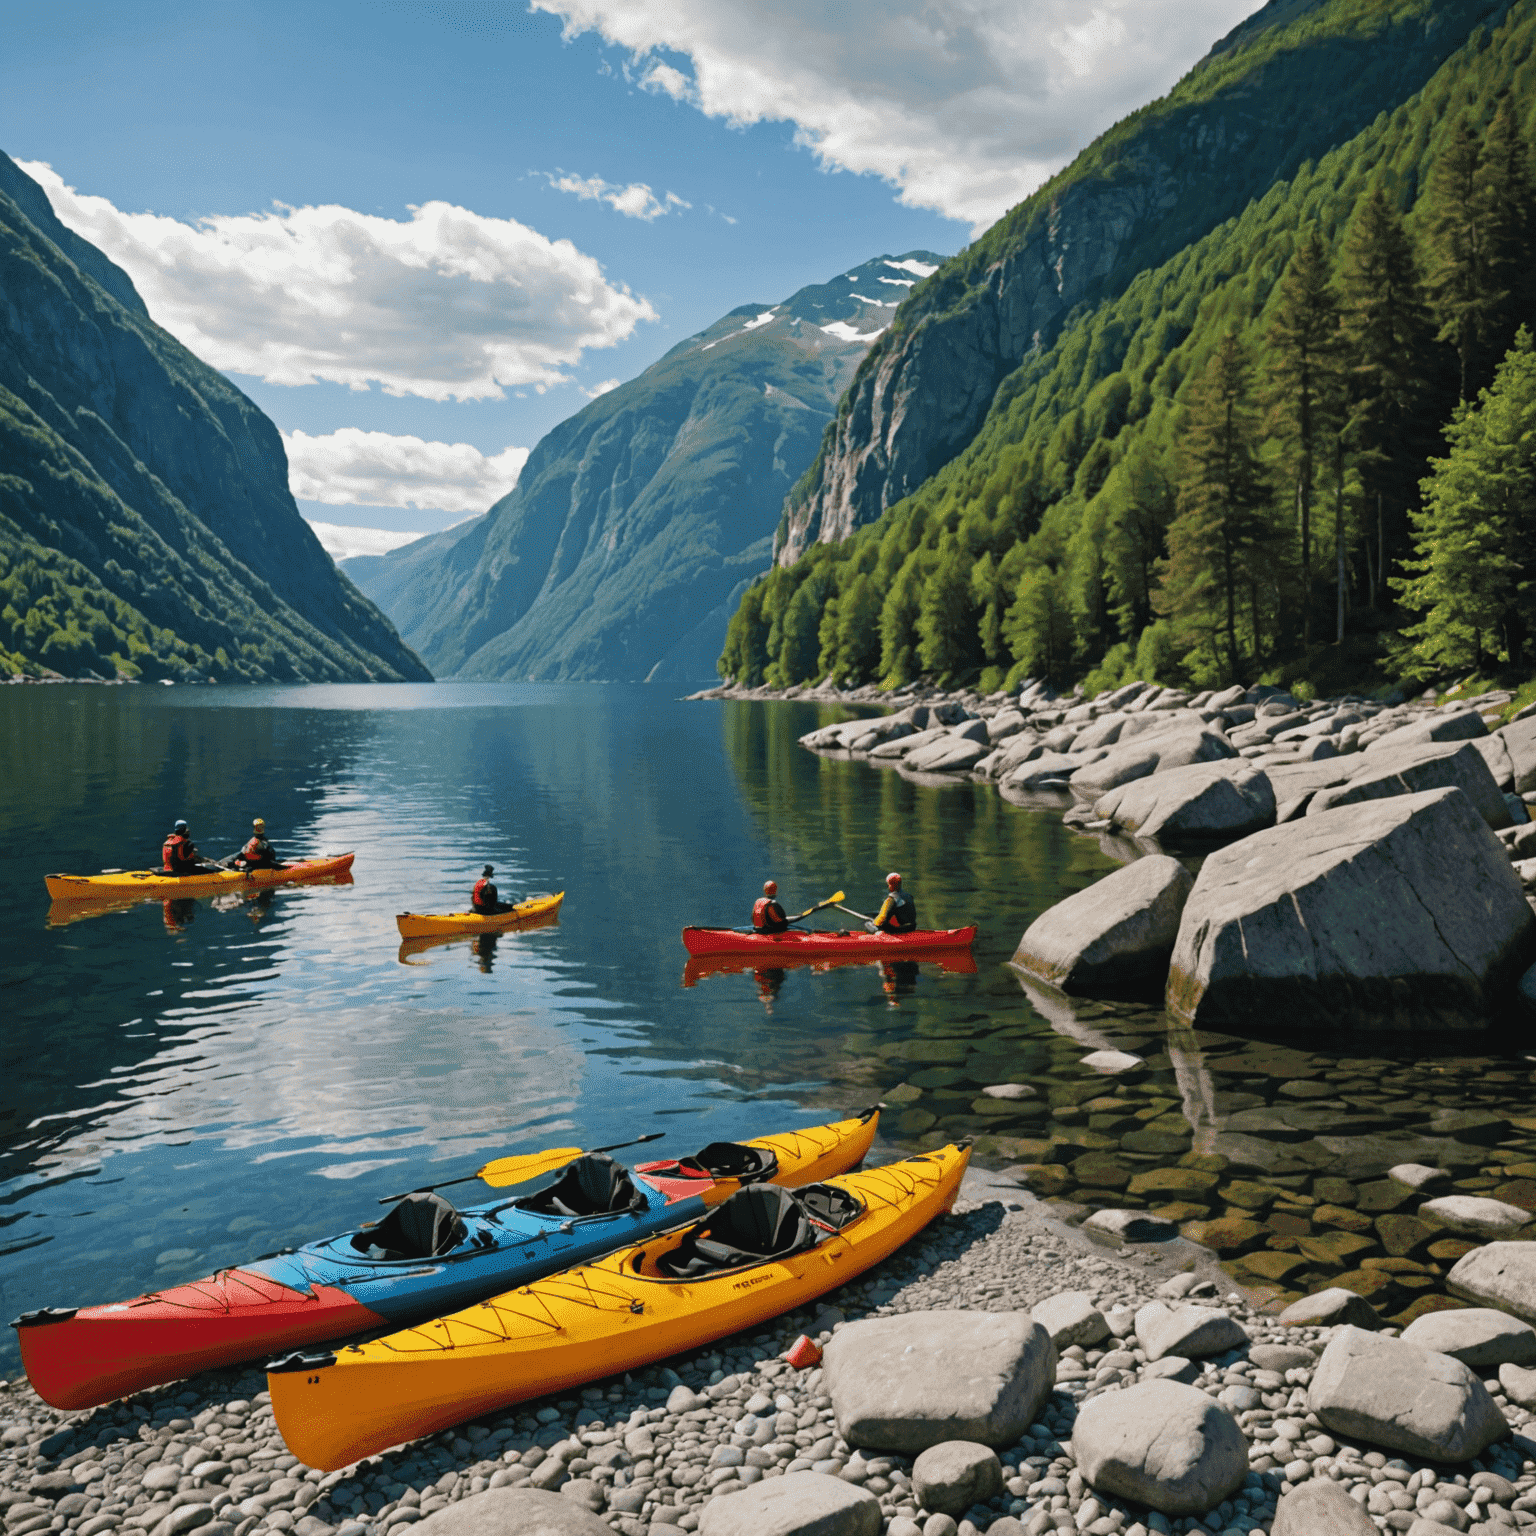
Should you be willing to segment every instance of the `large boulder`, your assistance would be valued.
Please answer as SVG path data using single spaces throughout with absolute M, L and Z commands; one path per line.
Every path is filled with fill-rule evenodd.
M 1467 1195 L 1446 1195 L 1426 1201 L 1419 1209 L 1419 1215 L 1431 1218 L 1454 1232 L 1464 1236 L 1498 1238 L 1511 1236 L 1534 1219 L 1525 1209 L 1492 1198 Z
M 1139 859 L 1119 868 L 1091 886 L 1057 903 L 1033 922 L 1022 937 L 1011 963 L 1065 992 L 1160 982 L 1166 975 L 1183 908 L 1195 880 L 1177 860 L 1161 855 Z
M 1170 1516 L 1201 1514 L 1222 1502 L 1241 1486 L 1247 1473 L 1247 1446 L 1242 1432 L 1229 1412 L 1201 1390 L 1169 1380 L 1150 1381 L 1091 1399 L 1080 1408 L 1073 1430 L 1072 1450 L 1083 1477 L 1095 1490 L 1136 1502 Z
M 1465 1028 L 1486 1025 L 1489 1012 L 1515 984 L 1536 951 L 1536 920 L 1497 838 L 1459 789 L 1447 788 L 1350 806 L 1258 833 L 1208 856 L 1186 903 L 1171 964 L 1166 1002 L 1175 1015 L 1209 1028 L 1286 1021 L 1299 1028 Z
M 612 1527 L 576 1500 L 554 1492 L 525 1488 L 503 1488 L 489 1490 L 452 1504 L 420 1521 L 419 1529 L 434 1536 L 612 1536 Z
M 1094 800 L 1109 790 L 1138 778 L 1180 767 L 1239 756 L 1237 750 L 1221 731 L 1207 727 L 1186 728 L 1149 732 L 1111 750 L 1100 760 L 1074 772 L 1070 780 L 1073 793 L 1083 799 Z
M 824 1388 L 830 1394 L 839 1430 L 850 1446 L 914 1453 L 949 1440 L 969 1440 L 996 1447 L 1012 1446 L 1033 1421 L 1054 1385 L 1057 1354 L 1046 1331 L 1025 1312 L 935 1311 L 861 1320 L 839 1329 L 825 1349 Z
M 1347 805 L 1451 786 L 1461 789 L 1491 828 L 1510 826 L 1510 813 L 1503 796 L 1481 752 L 1469 741 L 1403 746 L 1388 752 L 1371 752 L 1360 758 L 1358 768 L 1345 783 L 1317 791 L 1306 814 L 1317 815 Z
M 742 1490 L 707 1500 L 699 1517 L 698 1536 L 877 1536 L 884 1523 L 878 1498 L 867 1490 L 838 1478 L 815 1472 L 799 1472 L 757 1482 Z M 603 1525 L 604 1536 L 612 1536 L 611 1528 Z
M 1043 787 L 1065 787 L 1070 775 L 1080 767 L 1106 755 L 1103 748 L 1082 754 L 1047 751 L 1005 773 L 1000 780 L 1002 785 L 1018 789 L 1031 790 Z
M 931 727 L 903 737 L 890 739 L 871 749 L 869 755 L 873 758 L 902 758 L 926 745 L 948 738 L 949 732 L 946 728 Z
M 953 772 L 968 769 L 990 753 L 992 749 L 986 737 L 984 721 L 974 721 L 947 733 L 943 736 L 907 754 L 903 759 L 904 766 L 912 771 L 935 772 Z M 974 733 L 978 727 L 980 731 L 979 740 Z
M 1170 1306 L 1161 1301 L 1152 1301 L 1142 1306 L 1135 1314 L 1135 1333 L 1150 1362 L 1171 1355 L 1192 1359 L 1205 1358 L 1247 1345 L 1250 1339 L 1243 1327 L 1222 1310 L 1191 1305 Z
M 1467 1308 L 1433 1312 L 1417 1318 L 1402 1334 L 1405 1341 L 1455 1358 L 1472 1367 L 1498 1366 L 1507 1363 L 1524 1367 L 1536 1363 L 1536 1328 L 1500 1310 L 1492 1308 Z
M 991 1447 L 968 1441 L 948 1441 L 928 1448 L 916 1458 L 912 1471 L 912 1487 L 920 1506 L 928 1510 L 958 1516 L 977 1503 L 985 1503 L 1002 1491 L 1003 1479 L 1000 1459 Z
M 1405 746 L 1415 746 L 1431 742 L 1458 742 L 1487 735 L 1487 727 L 1475 709 L 1439 711 L 1421 720 L 1413 721 L 1387 732 L 1367 745 L 1365 751 L 1373 756 Z
M 1509 1313 L 1530 1323 L 1536 1323 L 1536 1243 L 1503 1241 L 1488 1243 L 1463 1256 L 1452 1268 L 1446 1280 L 1447 1287 L 1455 1296 Z
M 1139 837 L 1171 843 L 1188 843 L 1240 837 L 1274 824 L 1276 799 L 1267 773 L 1247 765 L 1241 758 L 1174 768 L 1126 783 L 1101 796 L 1094 804 L 1094 814 Z
M 1362 1504 L 1350 1496 L 1342 1485 L 1324 1477 L 1309 1480 L 1283 1494 L 1277 1505 L 1270 1536 L 1377 1536 L 1377 1528 Z
M 1536 790 L 1536 716 L 1505 726 L 1497 733 L 1502 739 L 1511 760 L 1515 792 L 1522 795 Z
M 1471 1368 L 1448 1356 L 1396 1338 L 1347 1326 L 1338 1329 L 1315 1369 L 1308 1395 L 1308 1408 L 1329 1431 L 1394 1451 L 1443 1463 L 1467 1462 L 1508 1432 L 1507 1421 Z

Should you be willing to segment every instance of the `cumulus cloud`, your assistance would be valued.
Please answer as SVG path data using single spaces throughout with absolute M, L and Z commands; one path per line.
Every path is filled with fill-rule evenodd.
M 359 556 L 374 556 L 383 555 L 425 536 L 421 533 L 339 525 L 308 518 L 310 526 L 324 549 L 338 563 Z M 371 1165 L 349 1165 L 344 1166 L 361 1170 Z M 316 1170 L 324 1176 L 331 1176 L 324 1170 Z
M 502 398 L 505 386 L 543 388 L 562 383 L 587 349 L 614 346 L 657 315 L 647 301 L 608 281 L 599 262 L 567 240 L 551 240 L 514 220 L 490 218 L 444 202 L 428 202 L 402 222 L 333 205 L 207 217 L 193 223 L 149 213 L 124 213 L 106 198 L 79 194 L 44 163 L 22 165 L 43 186 L 59 218 L 127 270 L 155 319 L 211 366 L 288 386 L 328 380 L 361 390 L 378 383 L 388 393 L 436 400 Z
M 484 511 L 514 487 L 530 450 L 513 446 L 489 456 L 469 444 L 429 441 L 413 436 L 345 428 L 327 435 L 312 436 L 301 431 L 282 434 L 289 461 L 289 487 L 296 497 L 332 505 L 366 505 L 471 514 Z
M 630 73 L 644 86 L 738 125 L 787 120 L 826 167 L 879 175 L 900 189 L 901 200 L 985 228 L 1067 162 L 1076 151 L 1126 113 L 1165 92 L 1220 36 L 1258 7 L 1258 0 L 1192 0 L 1174 7 L 1157 0 L 1100 0 L 1086 9 L 1076 0 L 847 0 L 835 7 L 813 0 L 531 0 L 532 8 L 560 16 L 568 36 L 593 30 L 630 54 Z
M 589 398 L 594 399 L 618 387 L 624 381 L 616 377 L 601 381 L 585 391 Z
M 650 186 L 644 183 L 632 183 L 621 186 L 597 177 L 584 178 L 559 171 L 545 174 L 552 187 L 585 200 L 602 201 L 626 216 L 651 221 L 670 212 L 690 209 L 692 204 L 669 190 L 661 199 L 655 196 Z

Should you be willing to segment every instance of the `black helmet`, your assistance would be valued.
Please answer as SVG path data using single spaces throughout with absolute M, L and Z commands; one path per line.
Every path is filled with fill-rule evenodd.
M 173 831 L 180 833 L 185 832 L 189 830 L 187 821 L 183 819 L 178 819 L 174 824 Z
M 491 877 L 494 873 L 494 869 L 492 865 L 488 864 L 483 868 L 482 877 Z

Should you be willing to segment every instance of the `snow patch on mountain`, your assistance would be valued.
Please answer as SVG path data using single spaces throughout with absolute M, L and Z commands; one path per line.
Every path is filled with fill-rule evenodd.
M 886 259 L 885 264 L 895 269 L 911 272 L 918 278 L 925 278 L 937 270 L 937 265 L 923 262 L 914 258 L 908 258 L 899 261 Z
M 841 340 L 851 342 L 871 342 L 880 335 L 886 327 L 883 326 L 866 333 L 860 333 L 850 323 L 843 321 L 839 321 L 820 326 L 820 330 Z

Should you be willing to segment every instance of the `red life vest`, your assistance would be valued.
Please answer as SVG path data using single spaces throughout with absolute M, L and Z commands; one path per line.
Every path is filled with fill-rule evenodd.
M 174 832 L 163 844 L 163 868 L 166 873 L 179 874 L 195 861 L 191 856 L 191 840 L 188 834 Z
M 755 931 L 762 933 L 784 931 L 786 922 L 782 907 L 773 899 L 765 896 L 757 899 L 754 905 L 752 915 L 752 925 Z
M 474 886 L 472 894 L 472 908 L 479 910 L 496 905 L 499 894 L 490 878 L 482 877 Z M 489 895 L 486 894 L 489 887 Z
M 264 850 L 262 844 L 263 840 L 257 836 L 253 836 L 242 850 L 240 857 L 249 862 L 253 863 L 258 862 L 262 859 Z

